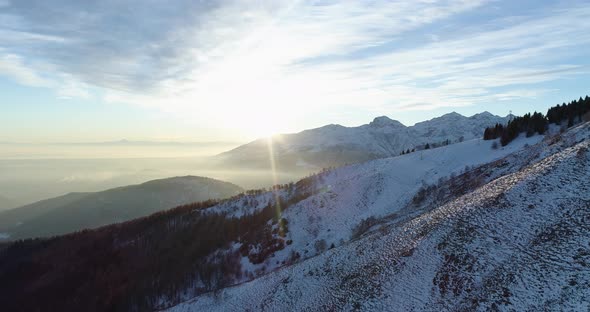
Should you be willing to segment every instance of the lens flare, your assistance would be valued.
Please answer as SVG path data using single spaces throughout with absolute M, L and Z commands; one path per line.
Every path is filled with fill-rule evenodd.
M 278 221 L 281 216 L 282 211 L 281 210 L 278 191 L 280 191 L 274 186 L 278 185 L 277 173 L 275 156 L 273 144 L 273 140 L 272 136 L 267 137 L 267 142 L 269 154 L 269 159 L 272 178 L 273 182 L 273 186 L 272 191 L 274 193 L 276 208 L 276 215 Z

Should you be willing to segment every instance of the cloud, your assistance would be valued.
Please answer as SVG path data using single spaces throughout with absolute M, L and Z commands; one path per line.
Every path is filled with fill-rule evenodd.
M 173 4 L 157 1 L 128 1 L 80 2 L 62 1 L 42 2 L 25 0 L 16 2 L 4 10 L 0 19 L 1 31 L 12 45 L 17 43 L 14 53 L 42 59 L 64 73 L 75 76 L 85 82 L 108 88 L 134 92 L 158 90 L 174 81 L 194 80 L 195 72 L 206 72 L 212 63 L 234 57 L 235 51 L 274 49 L 281 54 L 272 55 L 277 64 L 285 65 L 309 58 L 349 53 L 354 50 L 374 46 L 402 32 L 478 5 L 479 1 L 405 2 L 393 3 L 382 1 L 366 4 L 355 1 L 345 1 L 316 5 L 311 1 L 259 2 L 255 4 L 238 1 L 180 1 Z
M 464 106 L 495 101 L 537 96 L 546 90 L 536 85 L 544 82 L 587 74 L 589 68 L 579 60 L 590 45 L 590 8 L 572 2 L 567 8 L 556 5 L 515 12 L 507 11 L 505 2 L 453 0 L 431 1 L 256 1 L 178 1 L 172 4 L 162 1 L 30 1 L 24 0 L 7 4 L 0 12 L 0 34 L 8 40 L 1 44 L 0 72 L 28 85 L 56 87 L 58 96 L 66 98 L 90 96 L 89 88 L 102 88 L 104 101 L 130 103 L 189 116 L 200 122 L 242 126 L 250 119 L 263 120 L 272 128 L 315 114 L 325 114 L 344 106 L 382 113 L 386 111 L 428 109 L 446 106 Z M 497 88 L 510 88 L 514 90 L 498 92 Z
M 161 81 L 171 78 L 183 78 L 183 72 L 198 65 L 193 56 L 212 43 L 204 42 L 203 35 L 216 30 L 204 28 L 208 21 L 203 17 L 213 18 L 214 10 L 222 1 L 211 4 L 195 1 L 179 1 L 172 4 L 160 1 L 54 1 L 50 2 L 25 0 L 16 2 L 4 10 L 0 23 L 3 27 L 2 32 L 8 35 L 10 47 L 14 53 L 43 60 L 61 72 L 76 77 L 83 82 L 107 88 L 135 91 L 156 89 Z
M 0 54 L 0 74 L 14 78 L 18 82 L 24 85 L 38 87 L 46 87 L 51 85 L 50 81 L 40 76 L 36 71 L 29 67 L 24 64 L 22 58 L 17 55 L 11 54 Z
M 90 98 L 90 90 L 89 92 L 90 87 L 86 84 L 80 82 L 73 78 L 66 75 L 62 75 L 62 79 L 63 83 L 58 87 L 56 92 L 58 98 L 63 99 L 86 99 Z
M 513 87 L 523 91 L 520 99 L 539 93 L 522 87 L 536 88 L 534 84 L 588 74 L 588 64 L 573 64 L 569 62 L 580 62 L 590 44 L 590 8 L 573 6 L 567 9 L 554 9 L 532 17 L 514 19 L 508 24 L 506 18 L 487 28 L 461 32 L 455 38 L 438 40 L 411 47 L 368 56 L 353 60 L 349 59 L 321 64 L 317 70 L 327 70 L 349 75 L 348 79 L 358 81 L 357 85 L 363 86 L 363 90 L 381 90 L 382 98 L 376 99 L 381 110 L 414 109 L 428 109 L 447 106 L 461 106 L 494 101 L 498 99 L 495 89 L 501 87 Z M 513 93 L 511 99 L 517 99 L 517 95 Z M 364 95 L 360 91 L 359 100 Z
M 81 98 L 86 99 L 90 97 L 89 86 L 66 74 L 59 74 L 52 77 L 47 77 L 47 75 L 42 75 L 40 69 L 33 65 L 25 64 L 21 56 L 10 54 L 2 54 L 0 49 L 0 75 L 6 76 L 13 79 L 19 83 L 26 86 L 35 87 L 51 88 L 55 90 L 58 98 L 65 99 Z

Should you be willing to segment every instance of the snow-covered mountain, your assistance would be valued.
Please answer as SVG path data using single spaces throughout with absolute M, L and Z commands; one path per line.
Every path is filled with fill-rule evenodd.
M 319 311 L 330 310 L 415 311 L 554 310 L 583 311 L 590 309 L 590 183 L 590 124 L 586 123 L 560 135 L 519 140 L 512 150 L 493 150 L 486 141 L 479 154 L 468 147 L 476 142 L 466 142 L 418 156 L 413 154 L 337 169 L 322 178 L 323 190 L 288 208 L 282 216 L 288 220 L 290 245 L 271 256 L 265 264 L 270 266 L 287 253 L 289 248 L 318 255 L 292 265 L 281 267 L 251 281 L 200 296 L 174 307 L 169 311 Z M 449 178 L 424 188 L 428 192 L 412 194 L 411 188 L 417 189 L 421 178 L 430 183 L 442 174 L 452 174 Z M 373 219 L 349 244 L 345 239 L 354 232 L 354 222 L 364 217 Z M 487 164 L 469 168 L 458 176 L 459 165 Z M 322 246 L 336 246 L 323 252 Z M 406 183 L 411 186 L 400 190 L 400 185 Z M 327 244 L 316 244 L 324 239 Z
M 442 142 L 448 139 L 454 143 L 462 137 L 465 139 L 480 138 L 482 135 L 482 127 L 494 126 L 497 123 L 504 124 L 508 122 L 512 116 L 500 117 L 487 112 L 476 114 L 470 117 L 466 117 L 455 112 L 449 113 L 439 117 L 426 121 L 417 123 L 413 126 L 409 127 L 414 134 L 424 143 L 435 143 Z
M 97 310 L 241 311 L 408 310 L 579 310 L 588 308 L 590 272 L 589 226 L 590 122 L 561 133 L 552 125 L 546 135 L 520 136 L 505 147 L 478 139 L 323 171 L 296 182 L 277 186 L 271 190 L 252 190 L 225 200 L 186 205 L 125 223 L 49 239 L 30 241 L 0 246 L 0 284 L 0 306 L 16 311 L 51 306 L 59 310 L 78 310 L 82 307 Z M 57 294 L 70 294 L 67 301 L 55 299 Z
M 510 117 L 499 117 L 486 112 L 467 117 L 454 112 L 431 120 L 418 123 L 414 126 L 406 127 L 401 123 L 384 116 L 375 118 L 371 123 L 356 127 L 346 127 L 339 125 L 330 125 L 293 134 L 286 134 L 274 136 L 270 139 L 260 139 L 241 146 L 217 156 L 216 160 L 225 166 L 269 168 L 271 150 L 274 157 L 274 163 L 280 169 L 287 170 L 308 169 L 313 170 L 350 163 L 355 163 L 372 159 L 395 156 L 408 149 L 419 148 L 427 143 L 432 145 L 448 141 L 452 143 L 481 137 L 485 127 L 507 122 Z M 273 149 L 268 149 L 271 144 Z
M 99 192 L 87 193 L 73 193 L 41 201 L 21 207 L 0 212 L 0 231 L 3 235 L 0 239 L 17 239 L 52 236 L 129 220 L 147 215 L 183 204 L 213 199 L 226 198 L 237 194 L 243 191 L 240 187 L 230 183 L 208 178 L 192 176 L 186 176 L 148 181 L 139 185 L 134 185 L 116 188 Z

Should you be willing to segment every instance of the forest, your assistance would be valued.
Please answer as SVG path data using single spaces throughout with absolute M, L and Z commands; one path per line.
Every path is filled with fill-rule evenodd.
M 45 239 L 28 239 L 0 246 L 0 305 L 4 311 L 142 311 L 165 307 L 167 303 L 179 302 L 186 295 L 192 296 L 218 289 L 242 277 L 240 258 L 248 257 L 252 263 L 262 263 L 270 255 L 290 243 L 286 238 L 288 223 L 277 214 L 277 206 L 283 210 L 311 195 L 325 171 L 293 183 L 274 186 L 269 192 L 283 191 L 284 196 L 275 196 L 262 208 L 240 217 L 231 217 L 224 213 L 207 212 L 208 208 L 224 203 L 230 205 L 237 200 L 255 205 L 255 195 L 263 193 L 267 190 L 250 191 L 223 201 L 212 200 L 185 205 L 138 219 L 93 230 L 86 230 L 62 236 Z M 294 253 L 291 260 L 296 261 L 300 256 Z M 238 243 L 239 249 L 230 247 Z
M 564 127 L 570 127 L 582 121 L 590 119 L 588 115 L 590 111 L 590 97 L 586 96 L 585 98 L 580 97 L 578 100 L 574 100 L 568 103 L 559 104 L 549 109 L 546 115 L 535 111 L 532 115 L 528 113 L 523 116 L 515 117 L 510 120 L 507 125 L 497 124 L 493 127 L 489 127 L 484 130 L 484 140 L 493 140 L 499 138 L 502 146 L 506 146 L 521 133 L 525 132 L 528 138 L 536 133 L 544 134 L 549 124 L 553 124 L 560 125 Z

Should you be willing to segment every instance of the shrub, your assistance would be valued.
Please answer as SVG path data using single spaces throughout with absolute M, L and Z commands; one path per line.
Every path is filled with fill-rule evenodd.
M 323 239 L 319 240 L 317 240 L 314 244 L 314 246 L 317 252 L 320 253 L 326 250 L 327 246 L 327 244 L 325 240 Z

